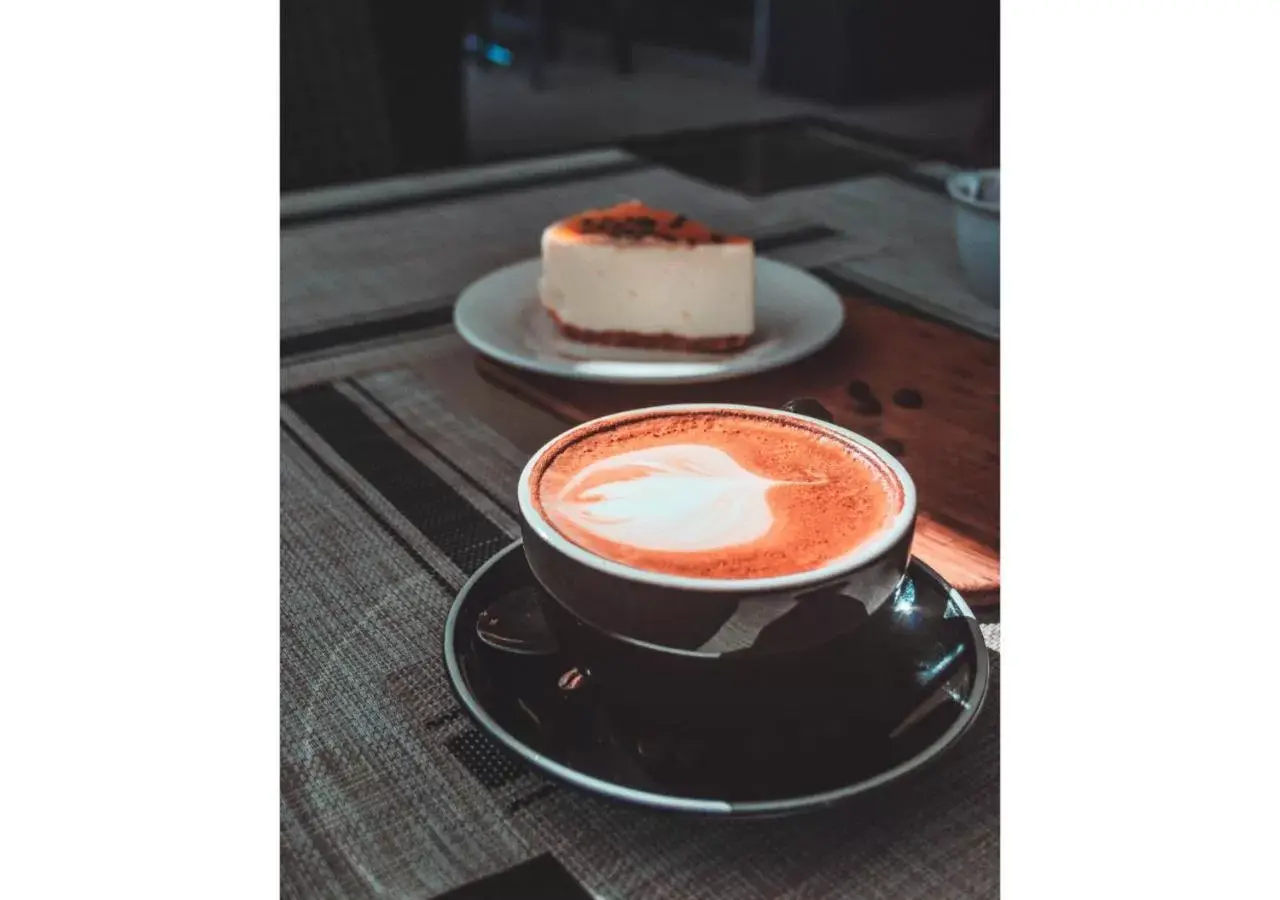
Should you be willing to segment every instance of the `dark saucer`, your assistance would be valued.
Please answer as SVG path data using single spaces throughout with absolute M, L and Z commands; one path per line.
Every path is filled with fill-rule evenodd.
M 581 789 L 618 801 L 667 810 L 737 817 L 786 815 L 829 807 L 902 779 L 942 756 L 969 729 L 981 710 L 988 686 L 989 658 L 978 625 L 959 594 L 931 569 L 914 560 L 902 592 L 876 612 L 877 628 L 884 636 L 875 663 L 879 677 L 867 678 L 866 666 L 851 665 L 847 679 L 833 678 L 805 698 L 803 717 L 785 729 L 747 722 L 708 735 L 638 723 L 590 689 L 576 690 L 575 662 L 560 651 L 537 647 L 538 622 L 514 621 L 511 613 L 534 609 L 531 598 L 538 589 L 518 541 L 489 560 L 463 587 L 450 612 L 445 629 L 445 657 L 451 683 L 464 709 L 486 732 L 534 768 Z M 493 625 L 493 609 L 501 609 L 516 639 L 508 642 Z

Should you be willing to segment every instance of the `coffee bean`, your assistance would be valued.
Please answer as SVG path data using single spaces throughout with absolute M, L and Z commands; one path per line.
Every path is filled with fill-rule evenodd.
M 901 457 L 905 455 L 905 448 L 902 442 L 894 438 L 883 438 L 879 442 L 883 448 L 896 457 Z
M 920 409 L 923 405 L 923 397 L 918 391 L 908 388 L 904 388 L 896 391 L 893 395 L 893 401 L 900 407 L 908 409 Z
M 874 399 L 869 386 L 866 382 L 859 380 L 852 380 L 847 387 L 847 392 L 851 398 L 862 400 Z

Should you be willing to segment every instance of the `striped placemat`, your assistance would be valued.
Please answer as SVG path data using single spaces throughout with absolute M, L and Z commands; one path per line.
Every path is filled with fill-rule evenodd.
M 992 695 L 977 725 L 948 759 L 892 803 L 794 821 L 722 823 L 686 820 L 620 807 L 554 785 L 508 756 L 462 714 L 449 690 L 441 658 L 443 625 L 451 600 L 469 574 L 518 534 L 513 487 L 528 450 L 507 439 L 431 377 L 431 369 L 408 367 L 286 391 L 281 402 L 281 756 L 282 891 L 289 897 L 433 896 L 548 852 L 595 896 L 605 897 L 996 896 L 998 880 L 999 822 L 999 656 L 995 655 Z M 987 631 L 998 649 L 999 631 Z
M 869 177 L 756 198 L 691 178 L 616 149 L 289 196 L 282 203 L 281 407 L 281 891 L 286 897 L 398 897 L 569 896 L 573 881 L 592 897 L 736 898 L 994 896 L 998 893 L 1000 664 L 995 653 L 991 696 L 977 725 L 949 759 L 888 805 L 863 806 L 814 818 L 748 823 L 693 821 L 621 807 L 555 786 L 503 753 L 461 713 L 447 685 L 441 658 L 445 613 L 465 578 L 517 535 L 514 482 L 529 453 L 564 427 L 557 419 L 486 383 L 475 373 L 472 354 L 450 327 L 456 293 L 489 270 L 537 254 L 538 233 L 550 219 L 581 209 L 635 196 L 756 237 L 765 254 L 870 286 L 886 303 L 910 306 L 992 338 L 998 334 L 998 318 L 967 295 L 949 242 L 947 201 L 922 178 Z M 999 624 L 982 627 L 990 648 L 1000 647 Z

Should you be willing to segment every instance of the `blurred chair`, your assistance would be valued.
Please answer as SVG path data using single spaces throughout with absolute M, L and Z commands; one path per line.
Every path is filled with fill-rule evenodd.
M 430 3 L 407 0 L 326 0 L 321 3 L 281 0 L 281 189 L 286 191 L 384 177 L 464 163 L 466 152 L 462 59 L 463 9 L 454 2 Z

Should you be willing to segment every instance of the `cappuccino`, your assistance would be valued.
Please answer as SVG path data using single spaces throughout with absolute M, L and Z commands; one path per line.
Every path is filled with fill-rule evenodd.
M 698 578 L 733 579 L 765 578 L 811 571 L 838 561 L 886 529 L 903 510 L 903 488 L 891 470 L 869 450 L 818 424 L 761 411 L 702 410 L 685 412 L 642 412 L 606 421 L 597 428 L 573 432 L 550 446 L 530 471 L 529 491 L 541 517 L 568 541 L 597 556 L 642 570 Z

